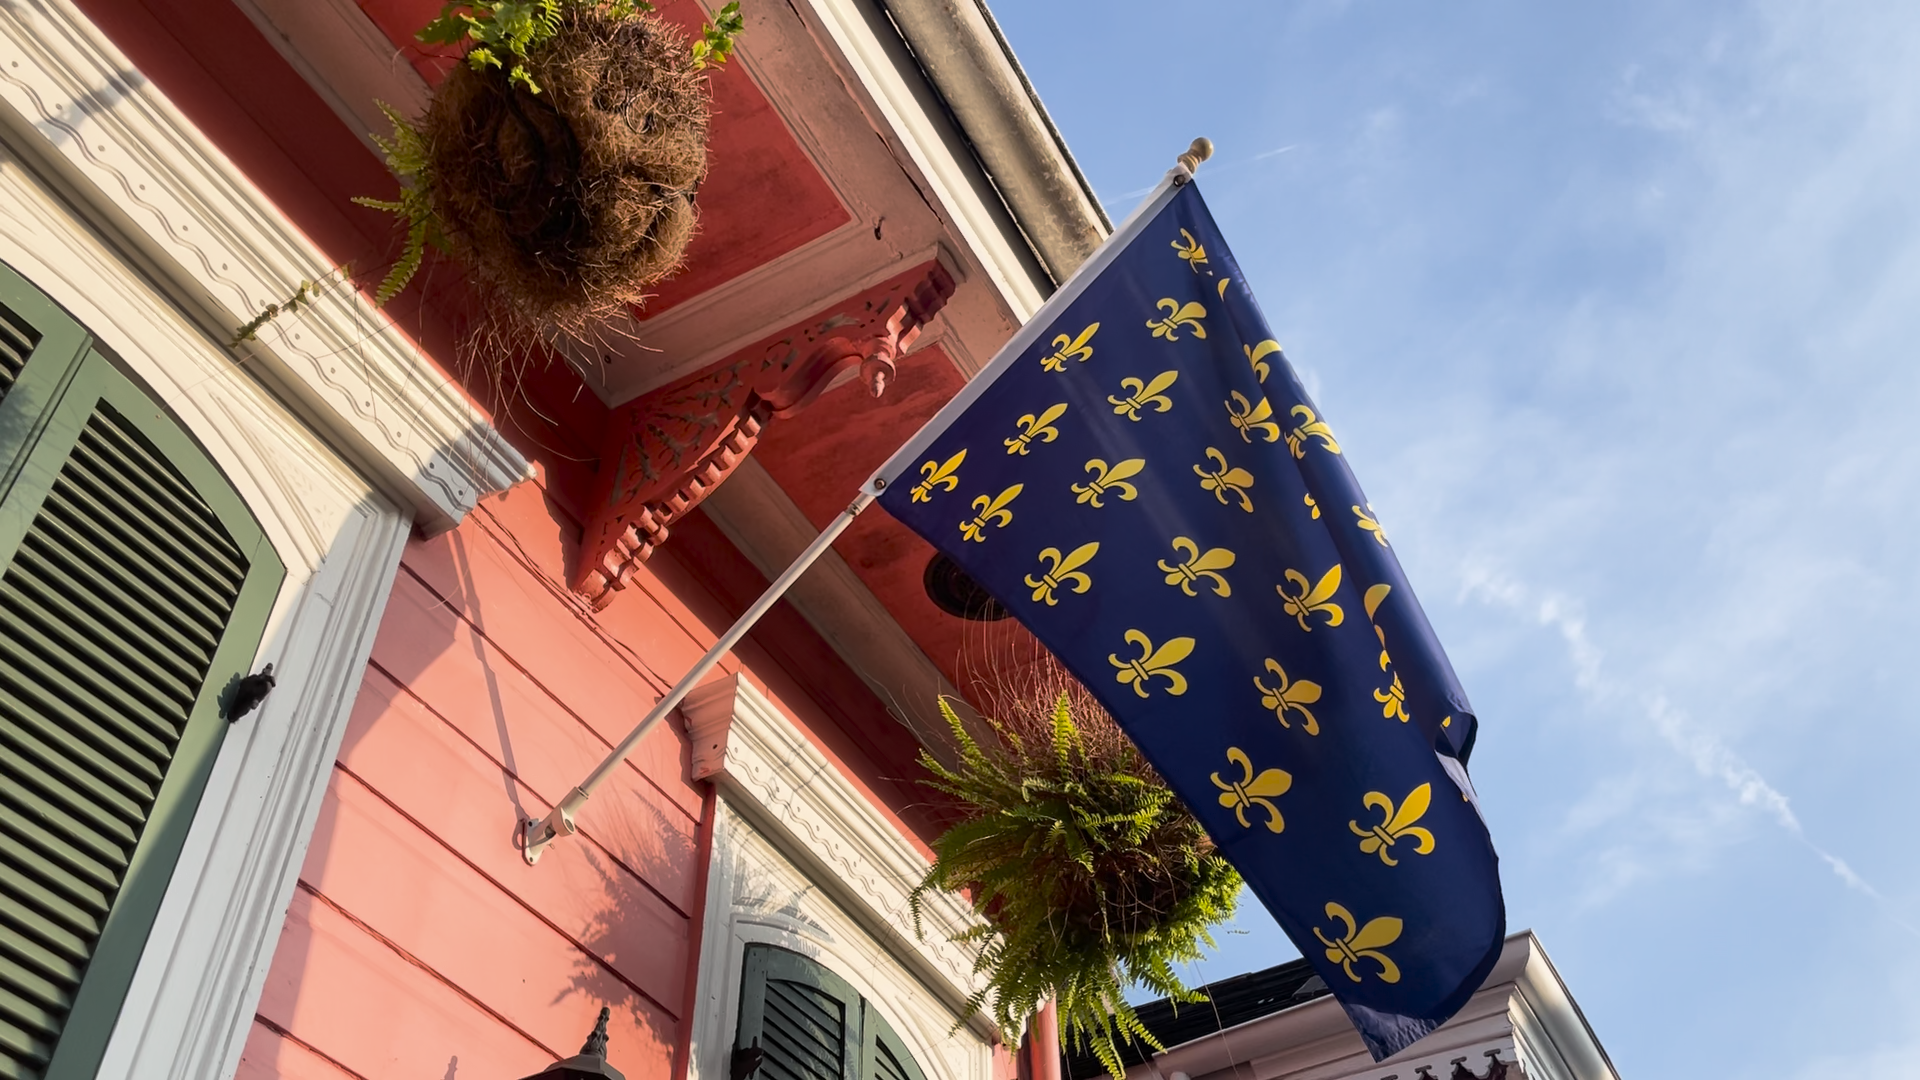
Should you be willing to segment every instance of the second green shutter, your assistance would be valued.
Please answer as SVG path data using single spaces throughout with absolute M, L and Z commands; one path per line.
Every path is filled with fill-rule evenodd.
M 755 944 L 746 949 L 736 1050 L 757 1046 L 765 1054 L 755 1080 L 926 1080 L 918 1064 L 880 1012 L 841 978 L 812 959 L 778 947 Z

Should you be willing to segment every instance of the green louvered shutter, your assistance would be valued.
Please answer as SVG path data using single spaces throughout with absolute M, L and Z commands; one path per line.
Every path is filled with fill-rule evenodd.
M 755 1080 L 856 1080 L 861 1044 L 859 1029 L 861 999 L 844 980 L 800 954 L 769 946 L 753 945 L 746 952 L 740 1024 L 736 1038 L 736 1047 L 759 1046 L 765 1055 Z
M 926 1080 L 920 1067 L 882 1015 L 841 978 L 813 960 L 788 950 L 756 943 L 746 950 L 736 1050 L 757 1046 L 765 1053 L 754 1080 Z
M 0 912 L 0 1078 L 86 1078 L 96 1071 L 225 731 L 218 699 L 252 661 L 284 570 L 254 519 L 213 463 L 148 396 L 93 346 L 82 328 L 11 271 L 0 269 L 0 545 Z
M 887 1021 L 870 1002 L 864 1002 L 864 1035 L 862 1080 L 927 1080 L 916 1061 Z

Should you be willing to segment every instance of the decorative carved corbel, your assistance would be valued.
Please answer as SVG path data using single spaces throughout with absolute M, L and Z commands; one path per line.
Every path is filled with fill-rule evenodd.
M 796 331 L 750 347 L 693 376 L 647 394 L 615 410 L 603 448 L 592 514 L 583 531 L 581 559 L 572 587 L 598 611 L 607 606 L 651 553 L 669 537 L 669 526 L 704 500 L 752 451 L 767 424 L 798 414 L 855 367 L 874 398 L 881 396 L 894 378 L 897 359 L 916 342 L 924 326 L 954 293 L 955 281 L 940 263 L 932 260 L 833 307 Z
M 731 727 L 739 706 L 740 692 L 740 675 L 735 674 L 698 686 L 687 695 L 679 708 L 686 723 L 691 752 L 690 775 L 693 780 L 709 779 L 724 771 Z

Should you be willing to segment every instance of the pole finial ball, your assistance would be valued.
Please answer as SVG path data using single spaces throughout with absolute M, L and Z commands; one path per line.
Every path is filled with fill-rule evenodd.
M 1200 163 L 1206 161 L 1212 156 L 1214 148 L 1211 140 L 1203 137 L 1193 139 L 1188 150 L 1180 155 L 1178 159 L 1179 164 L 1190 174 L 1196 170 Z

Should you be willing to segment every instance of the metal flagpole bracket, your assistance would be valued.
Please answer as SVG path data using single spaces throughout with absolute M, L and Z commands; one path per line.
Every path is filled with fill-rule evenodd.
M 1169 177 L 1177 186 L 1191 181 L 1200 164 L 1213 156 L 1214 148 L 1210 140 L 1204 137 L 1198 137 L 1193 140 L 1188 149 L 1177 157 L 1174 169 L 1170 171 Z

